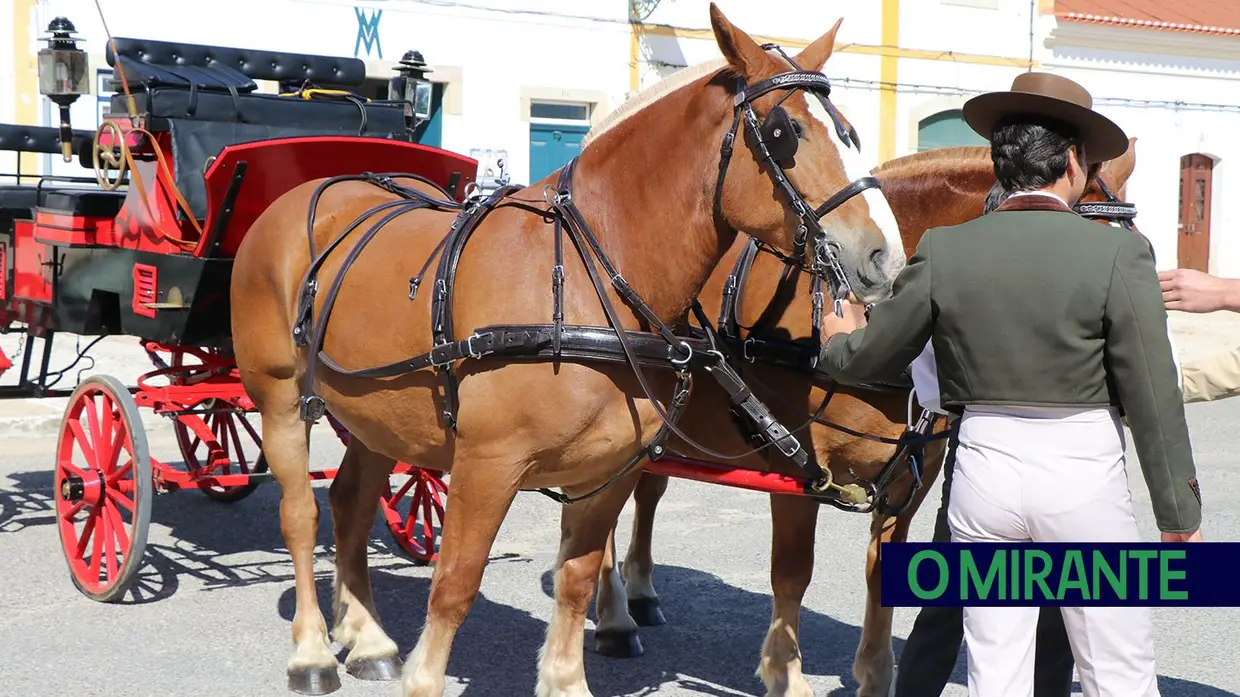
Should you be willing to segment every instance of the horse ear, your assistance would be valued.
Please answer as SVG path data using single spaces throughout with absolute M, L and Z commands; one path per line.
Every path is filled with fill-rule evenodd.
M 1135 148 L 1137 139 L 1130 136 L 1128 150 L 1123 154 L 1105 163 L 1104 169 L 1107 173 L 1109 178 L 1114 184 L 1114 188 L 1117 190 L 1123 187 L 1135 169 Z
M 744 76 L 750 79 L 762 73 L 762 68 L 770 59 L 769 55 L 748 35 L 730 22 L 713 1 L 710 5 L 711 23 L 718 47 L 731 66 Z
M 819 72 L 833 52 L 837 33 L 842 23 L 842 16 L 828 32 L 804 48 L 796 57 L 796 62 L 806 71 Z

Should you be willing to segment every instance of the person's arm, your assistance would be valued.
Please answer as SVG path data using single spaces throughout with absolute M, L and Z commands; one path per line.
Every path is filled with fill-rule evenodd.
M 1182 367 L 1183 386 L 1182 391 L 1184 403 L 1211 401 L 1240 395 L 1240 346 L 1227 352 L 1187 362 Z
M 1167 319 L 1151 254 L 1145 244 L 1134 236 L 1123 242 L 1114 262 L 1104 317 L 1106 358 L 1133 436 L 1140 465 L 1150 492 L 1157 526 L 1165 533 L 1191 533 L 1199 528 L 1201 520 L 1201 502 L 1187 425 L 1167 328 Z
M 933 230 L 923 234 L 916 252 L 895 281 L 891 297 L 876 304 L 866 326 L 849 333 L 832 334 L 824 344 L 820 358 L 820 368 L 837 381 L 847 384 L 859 384 L 885 381 L 902 374 L 925 348 L 930 339 L 934 320 L 930 297 L 931 275 L 929 252 Z
M 1158 273 L 1163 299 L 1166 309 L 1195 313 L 1205 313 L 1223 310 L 1240 312 L 1240 279 L 1223 279 L 1199 271 L 1188 269 L 1173 269 Z

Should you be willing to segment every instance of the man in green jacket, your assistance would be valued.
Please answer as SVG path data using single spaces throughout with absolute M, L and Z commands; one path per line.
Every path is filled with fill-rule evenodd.
M 1201 500 L 1158 280 L 1149 248 L 1141 236 L 1081 219 L 1068 205 L 1081 197 L 1093 166 L 1126 152 L 1128 141 L 1121 128 L 1093 110 L 1090 94 L 1074 82 L 1054 75 L 1029 72 L 1017 77 L 1010 91 L 977 96 L 964 107 L 965 121 L 990 141 L 997 179 L 1010 194 L 995 212 L 960 225 L 927 231 L 895 285 L 892 297 L 874 307 L 866 327 L 827 338 L 819 365 L 841 383 L 879 382 L 901 372 L 932 342 L 943 409 L 958 415 L 957 454 L 947 517 L 953 542 L 1139 542 L 1127 484 L 1122 416 L 1126 414 L 1164 542 L 1200 540 Z M 1062 614 L 1085 694 L 1158 695 L 1149 608 L 1062 608 Z M 1038 608 L 972 607 L 963 610 L 971 697 L 1028 697 L 1033 694 L 1033 653 Z

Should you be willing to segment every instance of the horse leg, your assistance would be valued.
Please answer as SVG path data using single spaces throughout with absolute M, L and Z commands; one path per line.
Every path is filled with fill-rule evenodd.
M 631 539 L 622 570 L 628 602 L 628 613 L 638 626 L 655 626 L 664 624 L 666 620 L 660 606 L 660 600 L 653 586 L 652 580 L 654 565 L 652 554 L 652 539 L 655 513 L 660 500 L 667 488 L 669 480 L 667 476 L 643 472 L 637 484 L 634 494 L 635 507 Z
M 815 528 L 820 504 L 807 497 L 772 494 L 770 498 L 772 521 L 771 579 L 773 595 L 772 618 L 762 650 L 758 673 L 766 688 L 768 697 L 813 697 L 813 692 L 803 675 L 798 635 L 801 604 L 812 577 L 814 561 Z
M 263 452 L 271 472 L 281 488 L 280 518 L 282 535 L 293 563 L 295 586 L 296 608 L 292 624 L 294 651 L 286 665 L 289 690 L 303 694 L 322 695 L 339 689 L 338 663 L 330 648 L 326 621 L 318 604 L 314 573 L 314 551 L 317 536 L 319 511 L 309 478 L 308 453 L 309 424 L 301 422 L 297 406 L 296 387 L 291 381 L 285 383 L 292 391 L 291 398 L 280 402 L 289 404 L 288 408 L 278 410 L 270 409 L 262 413 Z
M 426 623 L 404 667 L 401 688 L 401 697 L 442 697 L 445 685 L 445 673 L 452 644 L 460 625 L 470 610 L 477 596 L 492 545 L 517 492 L 520 464 L 509 461 L 496 461 L 480 453 L 468 452 L 458 446 L 452 470 L 452 499 L 445 511 L 438 562 L 433 573 L 429 596 Z
M 596 615 L 598 619 L 595 631 L 595 651 L 602 655 L 615 658 L 632 658 L 640 656 L 644 651 L 638 634 L 638 625 L 630 615 L 628 606 L 625 600 L 625 588 L 622 576 L 615 563 L 614 524 L 608 534 L 601 565 L 596 600 Z
M 639 478 L 636 471 L 618 481 L 592 498 L 564 506 L 561 515 L 561 541 L 554 580 L 556 606 L 549 625 L 545 641 L 539 652 L 537 697 L 590 697 L 583 661 L 584 622 L 589 603 L 594 594 L 608 538 L 622 509 Z
M 894 688 L 894 653 L 892 647 L 892 629 L 893 609 L 881 605 L 881 568 L 878 549 L 882 542 L 906 542 L 912 520 L 941 470 L 946 441 L 939 440 L 925 446 L 923 483 L 904 512 L 894 518 L 873 514 L 870 541 L 867 551 L 866 571 L 867 581 L 866 606 L 860 642 L 854 658 L 853 675 L 859 684 L 857 697 L 887 697 Z
M 369 450 L 358 438 L 351 438 L 338 473 L 329 491 L 336 546 L 336 570 L 333 614 L 335 621 L 333 636 L 339 644 L 350 650 L 345 660 L 345 667 L 349 674 L 361 680 L 394 681 L 400 676 L 399 648 L 382 629 L 374 605 L 368 566 L 368 540 L 383 488 L 396 464 L 394 460 Z

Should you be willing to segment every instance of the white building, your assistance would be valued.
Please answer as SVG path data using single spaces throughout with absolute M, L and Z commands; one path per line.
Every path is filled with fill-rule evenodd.
M 974 93 L 1007 88 L 1015 74 L 1031 68 L 1062 73 L 1089 88 L 1099 108 L 1137 138 L 1137 166 L 1125 193 L 1139 208 L 1138 225 L 1155 241 L 1159 267 L 1192 266 L 1227 276 L 1240 276 L 1240 241 L 1232 232 L 1240 222 L 1240 142 L 1232 136 L 1240 123 L 1240 2 L 1212 0 L 868 0 L 849 4 L 796 0 L 716 0 L 732 21 L 761 40 L 776 41 L 793 52 L 825 31 L 844 13 L 836 53 L 825 69 L 833 81 L 834 98 L 856 126 L 871 162 L 936 147 L 980 142 L 958 117 L 961 104 Z M 486 170 L 502 157 L 514 182 L 534 181 L 571 157 L 588 128 L 635 91 L 684 66 L 717 56 L 705 0 L 221 0 L 208 4 L 178 0 L 100 0 L 109 29 L 117 36 L 362 58 L 379 94 L 404 51 L 417 48 L 435 70 L 437 112 L 423 141 L 478 157 Z M 0 18 L 12 18 L 12 50 L 0 52 L 0 121 L 54 125 L 54 110 L 38 95 L 34 60 L 43 30 L 55 15 L 71 18 L 86 41 L 98 89 L 106 89 L 105 32 L 93 0 L 0 0 Z M 72 110 L 75 128 L 93 128 L 108 99 L 102 93 L 80 100 Z M 0 152 L 0 173 L 11 171 L 12 155 Z M 47 156 L 43 168 L 64 166 Z

